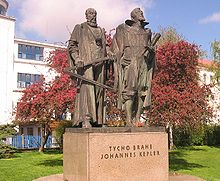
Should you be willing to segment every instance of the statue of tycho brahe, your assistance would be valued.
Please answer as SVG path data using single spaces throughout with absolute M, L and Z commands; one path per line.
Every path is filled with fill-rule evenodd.
M 94 61 L 106 57 L 106 45 L 105 34 L 104 29 L 100 28 L 97 24 L 96 19 L 97 13 L 95 9 L 89 7 L 85 13 L 87 21 L 81 24 L 75 26 L 70 38 L 68 47 L 69 57 L 69 63 L 71 68 L 75 67 L 77 73 L 86 79 L 93 80 L 99 83 L 104 83 L 104 62 L 96 63 L 93 64 Z M 104 89 L 83 80 L 78 79 L 77 85 L 78 83 L 77 92 L 75 105 L 74 118 L 74 125 L 79 125 L 81 122 L 83 127 L 91 127 L 90 122 L 95 122 L 99 124 L 103 124 L 104 120 L 103 109 L 104 93 Z M 85 66 L 86 64 L 90 64 L 90 66 Z

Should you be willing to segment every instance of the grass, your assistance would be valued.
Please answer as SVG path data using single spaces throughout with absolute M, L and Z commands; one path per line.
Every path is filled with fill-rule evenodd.
M 14 158 L 8 159 L 0 159 L 0 181 L 30 181 L 37 178 L 44 176 L 55 174 L 63 173 L 62 153 L 58 151 L 47 151 L 44 153 L 40 153 L 37 151 L 31 151 L 19 153 L 16 153 Z M 197 146 L 195 147 L 188 147 L 180 148 L 176 150 L 170 151 L 169 155 L 170 157 L 170 171 L 180 173 L 194 175 L 202 178 L 208 181 L 220 181 L 220 147 Z
M 16 153 L 14 158 L 8 159 L 0 159 L 0 181 L 32 181 L 32 180 L 40 177 L 54 174 L 63 173 L 62 153 L 58 151 L 47 151 L 44 153 L 40 153 L 37 151 L 30 151 L 26 152 Z
M 197 146 L 196 146 L 192 147 L 187 147 L 174 150 L 169 153 L 170 161 L 170 171 L 180 173 L 192 175 L 200 177 L 208 181 L 220 181 L 220 147 Z

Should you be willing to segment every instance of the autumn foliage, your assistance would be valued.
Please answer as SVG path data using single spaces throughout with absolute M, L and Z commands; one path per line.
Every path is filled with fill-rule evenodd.
M 197 46 L 189 43 L 185 41 L 180 41 L 176 43 L 167 43 L 159 47 L 158 46 L 156 57 L 157 55 L 157 68 L 155 76 L 153 80 L 152 93 L 153 93 L 152 104 L 152 109 L 148 112 L 149 120 L 150 124 L 157 125 L 164 125 L 164 126 L 168 124 L 181 126 L 192 125 L 206 121 L 212 116 L 212 111 L 207 102 L 210 91 L 208 87 L 203 86 L 199 85 L 198 80 L 199 80 L 198 73 L 198 60 L 199 50 Z
M 16 118 L 17 122 L 27 122 L 32 121 L 43 122 L 47 123 L 59 118 L 63 114 L 68 110 L 73 112 L 74 106 L 74 99 L 76 92 L 75 85 L 68 75 L 63 72 L 64 68 L 68 66 L 66 50 L 62 49 L 51 52 L 51 53 L 47 61 L 52 70 L 56 72 L 57 76 L 52 80 L 48 82 L 43 80 L 32 85 L 23 91 L 23 95 L 17 107 Z
M 47 60 L 48 65 L 51 67 L 50 74 L 56 75 L 53 80 L 45 81 L 42 77 L 42 80 L 30 86 L 23 91 L 23 95 L 19 102 L 17 106 L 16 113 L 16 122 L 19 124 L 25 124 L 25 123 L 29 124 L 35 122 L 42 125 L 42 142 L 39 151 L 43 151 L 44 147 L 48 137 L 51 133 L 50 123 L 54 121 L 60 120 L 60 118 L 68 112 L 72 112 L 74 109 L 74 101 L 76 93 L 76 87 L 74 83 L 68 75 L 64 73 L 64 70 L 68 65 L 67 53 L 65 49 L 59 49 L 52 52 Z
M 57 50 L 50 52 L 49 58 L 46 60 L 51 69 L 51 70 L 55 70 L 56 72 L 60 74 L 64 74 L 64 69 L 68 67 L 69 67 L 68 58 L 68 54 L 66 49 L 57 49 Z

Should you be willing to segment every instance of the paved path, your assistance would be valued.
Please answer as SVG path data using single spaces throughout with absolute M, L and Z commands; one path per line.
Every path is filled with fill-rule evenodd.
M 172 174 L 171 176 L 170 174 L 169 181 L 206 181 L 202 179 L 194 176 L 188 175 L 177 174 L 175 175 Z M 53 175 L 45 177 L 39 178 L 35 180 L 32 181 L 63 181 L 63 174 L 55 174 L 57 175 Z
M 55 174 L 57 175 L 52 175 L 44 177 L 39 178 L 32 181 L 63 181 L 63 174 Z

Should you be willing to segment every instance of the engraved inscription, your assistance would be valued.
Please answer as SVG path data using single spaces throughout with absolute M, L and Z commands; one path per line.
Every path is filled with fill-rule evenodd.
M 100 159 L 106 160 L 113 159 L 124 159 L 128 158 L 145 157 L 149 157 L 160 156 L 160 151 L 154 149 L 152 144 L 137 144 L 135 145 L 112 145 L 108 147 L 108 153 L 105 153 L 101 154 Z

